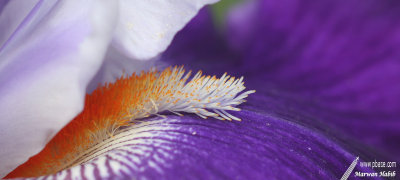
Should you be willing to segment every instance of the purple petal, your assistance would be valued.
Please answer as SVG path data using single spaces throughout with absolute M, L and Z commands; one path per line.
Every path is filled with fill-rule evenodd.
M 398 82 L 400 74 L 397 70 L 400 66 L 398 59 L 400 54 L 394 50 L 400 43 L 400 24 L 395 22 L 400 15 L 397 7 L 389 2 L 398 3 L 394 1 L 385 2 L 372 0 L 361 3 L 357 1 L 327 1 L 317 3 L 313 1 L 299 2 L 295 0 L 289 0 L 282 2 L 265 0 L 257 2 L 252 11 L 247 14 L 247 18 L 243 18 L 243 12 L 239 8 L 231 14 L 230 38 L 233 45 L 245 53 L 244 65 L 247 76 L 255 76 L 266 81 L 279 82 L 279 86 L 289 90 L 321 96 L 323 101 L 328 101 L 327 106 L 333 106 L 341 111 L 367 111 L 372 109 L 376 112 L 391 113 L 398 111 L 400 102 L 392 98 L 400 96 L 400 86 Z M 254 21 L 260 17 L 264 21 Z M 241 20 L 234 17 L 241 16 Z M 338 98 L 343 96 L 352 98 Z
M 259 94 L 250 98 L 248 105 L 242 106 L 243 110 L 234 114 L 243 119 L 242 122 L 221 121 L 213 119 L 203 119 L 189 115 L 182 117 L 172 115 L 165 119 L 159 118 L 150 119 L 134 125 L 132 129 L 122 135 L 114 137 L 112 148 L 109 147 L 111 143 L 97 150 L 100 157 L 80 166 L 56 174 L 53 176 L 79 177 L 84 176 L 89 179 L 92 177 L 103 178 L 140 179 L 157 179 L 161 177 L 165 179 L 187 178 L 212 179 L 279 179 L 283 177 L 290 179 L 336 179 L 340 178 L 354 159 L 359 155 L 361 160 L 372 160 L 379 155 L 367 150 L 363 145 L 347 145 L 351 141 L 340 136 L 324 125 L 305 108 L 283 95 L 267 94 Z M 363 172 L 375 172 L 370 169 L 362 169 Z M 357 166 L 355 170 L 361 170 L 361 166 Z M 267 105 L 260 106 L 261 102 Z
M 400 23 L 396 23 L 400 14 L 395 1 L 340 1 L 302 2 L 294 0 L 281 1 L 261 0 L 248 2 L 237 7 L 229 16 L 228 39 L 212 31 L 213 27 L 207 14 L 200 16 L 179 34 L 165 54 L 163 58 L 177 64 L 184 63 L 191 67 L 200 67 L 209 72 L 217 73 L 223 71 L 227 71 L 237 75 L 244 75 L 249 88 L 253 88 L 260 92 L 289 92 L 293 98 L 307 106 L 315 108 L 314 114 L 320 117 L 333 128 L 337 128 L 343 133 L 357 137 L 358 140 L 399 159 L 398 153 L 400 146 L 397 142 L 400 137 L 400 100 L 400 72 L 399 53 L 394 50 L 399 44 Z M 192 45 L 200 48 L 179 52 L 179 49 L 187 49 Z M 202 40 L 195 39 L 201 31 L 206 32 L 201 34 Z M 196 26 L 196 23 L 204 25 L 209 27 Z M 220 52 L 214 52 L 216 45 Z M 186 58 L 192 60 L 185 63 Z
M 228 70 L 230 73 L 235 74 L 234 70 L 241 61 L 240 57 L 238 57 L 236 52 L 232 51 L 228 46 L 225 39 L 221 35 L 214 26 L 210 12 L 208 8 L 203 8 L 195 18 L 181 31 L 176 36 L 170 46 L 162 55 L 161 59 L 170 64 L 184 64 L 189 67 L 196 70 L 201 69 L 216 74 L 220 74 Z
M 397 142 L 400 137 L 400 82 L 400 54 L 396 49 L 400 44 L 400 24 L 397 20 L 400 16 L 399 5 L 397 1 L 382 1 L 372 0 L 360 2 L 356 1 L 301 1 L 293 0 L 279 1 L 261 0 L 243 7 L 252 10 L 247 12 L 244 17 L 242 8 L 232 12 L 230 22 L 230 43 L 244 55 L 242 72 L 247 77 L 274 84 L 277 88 L 291 91 L 303 97 L 309 103 L 322 108 L 331 113 L 324 118 L 329 122 L 349 133 L 376 147 L 381 147 L 395 155 L 400 150 L 400 146 Z

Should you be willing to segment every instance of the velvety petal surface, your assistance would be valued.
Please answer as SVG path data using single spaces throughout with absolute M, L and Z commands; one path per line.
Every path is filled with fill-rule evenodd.
M 287 92 L 298 99 L 306 106 L 315 107 L 314 113 L 322 118 L 324 122 L 352 136 L 378 150 L 396 159 L 400 159 L 398 152 L 400 148 L 397 142 L 400 138 L 400 100 L 400 86 L 399 55 L 396 49 L 399 45 L 399 15 L 397 1 L 366 1 L 362 3 L 358 1 L 326 1 L 320 2 L 308 1 L 302 2 L 293 0 L 283 1 L 262 0 L 258 1 L 250 1 L 240 5 L 229 14 L 229 26 L 226 28 L 228 35 L 214 32 L 210 18 L 205 14 L 198 17 L 195 24 L 190 24 L 190 28 L 186 28 L 174 41 L 163 57 L 171 63 L 184 64 L 191 67 L 200 68 L 210 73 L 227 71 L 233 74 L 244 76 L 249 87 L 261 91 Z
M 118 5 L 112 1 L 10 1 L 2 7 L 0 16 L 2 29 L 0 37 L 2 45 L 0 51 L 0 112 L 1 116 L 0 123 L 0 177 L 4 176 L 13 169 L 33 155 L 39 152 L 54 135 L 59 130 L 81 111 L 87 84 L 100 67 L 104 55 L 111 38 L 116 19 Z M 17 7 L 21 7 L 21 11 L 15 12 Z
M 329 113 L 325 120 L 377 148 L 388 151 L 399 159 L 398 152 L 400 148 L 398 141 L 400 137 L 400 60 L 400 54 L 397 50 L 400 46 L 400 5 L 398 1 L 381 1 L 377 0 L 359 1 L 305 1 L 289 0 L 283 1 L 263 0 L 251 2 L 245 6 L 240 7 L 231 13 L 229 31 L 230 44 L 243 55 L 243 67 L 241 71 L 247 77 L 272 84 L 277 87 L 290 91 L 308 100 L 310 104 L 320 107 Z

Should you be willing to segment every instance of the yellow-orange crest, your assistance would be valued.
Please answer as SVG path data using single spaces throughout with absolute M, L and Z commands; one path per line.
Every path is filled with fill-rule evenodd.
M 223 120 L 241 120 L 225 111 L 229 110 L 240 111 L 235 106 L 243 102 L 247 95 L 256 91 L 247 91 L 240 94 L 245 88 L 243 84 L 243 78 L 237 79 L 224 74 L 220 79 L 213 76 L 203 76 L 201 70 L 191 78 L 190 72 L 186 73 L 183 67 L 168 68 L 161 72 L 154 70 L 147 72 L 143 72 L 139 75 L 134 74 L 129 77 L 121 77 L 114 83 L 105 84 L 86 96 L 84 110 L 59 132 L 50 141 L 41 152 L 31 158 L 26 162 L 7 175 L 6 178 L 23 177 L 36 177 L 55 173 L 59 171 L 73 166 L 79 164 L 79 159 L 85 154 L 87 150 L 109 138 L 112 138 L 122 127 L 131 125 L 133 120 L 137 120 L 166 111 L 181 115 L 179 112 L 194 113 L 203 118 L 212 117 Z

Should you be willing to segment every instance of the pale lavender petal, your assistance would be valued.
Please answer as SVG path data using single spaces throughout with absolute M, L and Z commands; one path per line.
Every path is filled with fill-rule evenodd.
M 30 0 L 26 1 L 22 0 L 15 0 L 11 1 L 0 1 L 0 25 L 1 29 L 0 38 L 0 50 L 6 46 L 7 42 L 11 41 L 15 34 L 20 30 L 26 25 L 29 18 L 29 13 L 34 13 L 35 6 L 38 4 L 39 0 Z M 25 21 L 25 23 L 22 22 Z
M 104 55 L 112 34 L 117 12 L 117 4 L 111 1 L 87 1 L 83 2 L 65 1 L 38 1 L 24 18 L 16 17 L 15 21 L 20 22 L 17 26 L 10 27 L 13 31 L 1 31 L 1 37 L 10 36 L 3 45 L 0 51 L 0 112 L 1 116 L 0 127 L 0 177 L 2 177 L 33 155 L 39 152 L 54 135 L 59 130 L 81 111 L 87 84 L 100 67 Z M 19 5 L 24 8 L 26 1 L 13 1 L 3 6 L 0 18 L 10 18 L 9 13 Z

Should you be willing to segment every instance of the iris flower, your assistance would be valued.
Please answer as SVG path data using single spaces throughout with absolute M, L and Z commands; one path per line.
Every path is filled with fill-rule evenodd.
M 226 72 L 239 77 L 244 76 L 247 89 L 256 89 L 256 93 L 249 95 L 246 102 L 238 106 L 242 111 L 228 112 L 242 121 L 220 121 L 213 118 L 204 119 L 192 114 L 174 112 L 142 119 L 122 128 L 121 133 L 107 139 L 88 158 L 48 177 L 72 179 L 108 178 L 113 179 L 174 179 L 178 178 L 197 179 L 339 179 L 357 157 L 362 161 L 399 161 L 400 65 L 398 58 L 400 23 L 396 21 L 400 14 L 398 2 L 373 0 L 363 1 L 350 0 L 344 1 L 256 0 L 242 3 L 230 10 L 223 30 L 215 28 L 209 9 L 204 9 L 178 34 L 165 53 L 160 56 L 158 61 L 139 61 L 151 59 L 166 48 L 174 35 L 197 11 L 204 3 L 193 2 L 156 4 L 152 1 L 139 1 L 132 3 L 124 1 L 88 1 L 77 3 L 71 1 L 49 2 L 41 1 L 29 3 L 16 1 L 9 1 L 0 5 L 1 36 L 0 63 L 0 128 L 0 169 L 3 176 L 42 150 L 54 135 L 80 113 L 84 105 L 85 92 L 95 94 L 100 90 L 94 90 L 99 83 L 110 82 L 139 70 L 154 71 L 147 68 L 154 65 L 158 68 L 170 65 L 185 65 L 186 69 L 199 70 L 220 77 Z M 354 171 L 375 172 L 381 170 L 356 166 Z

